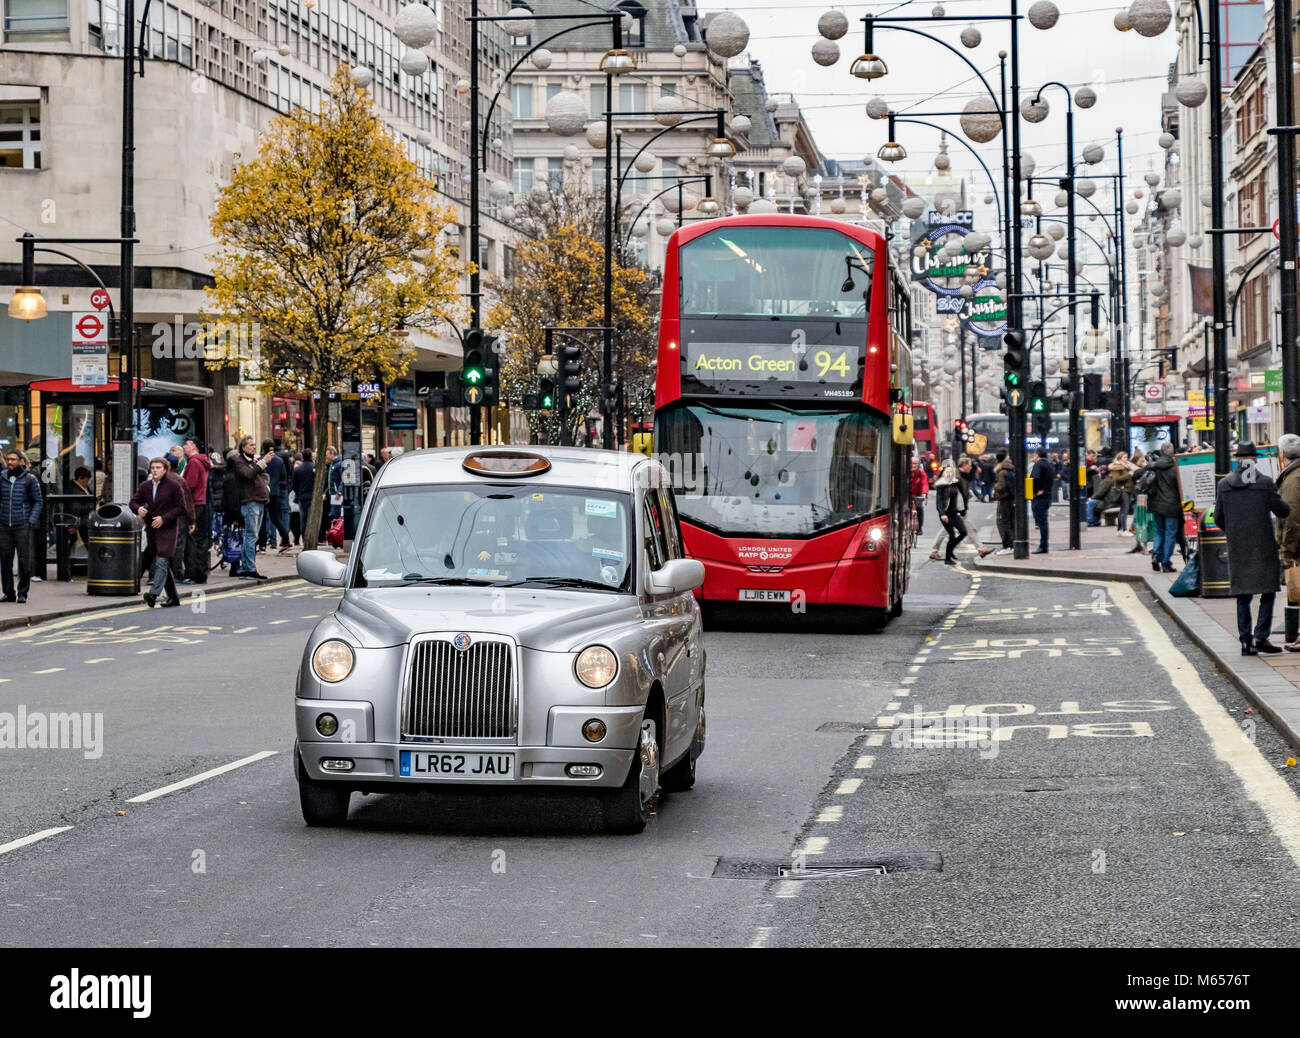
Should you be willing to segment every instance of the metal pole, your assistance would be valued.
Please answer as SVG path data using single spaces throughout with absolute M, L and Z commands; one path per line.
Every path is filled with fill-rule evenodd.
M 605 390 L 612 376 L 612 340 L 613 324 L 612 301 L 613 260 L 612 253 L 612 157 L 611 139 L 612 135 L 612 75 L 606 72 L 605 196 L 604 243 L 604 313 L 601 398 L 604 415 L 602 445 L 607 450 L 614 448 L 613 414 L 604 406 Z
M 1215 232 L 1211 237 L 1213 280 L 1214 438 L 1216 479 L 1226 476 L 1230 469 L 1230 435 L 1228 423 L 1228 390 L 1226 316 L 1226 283 L 1227 275 L 1224 234 Z M 1212 198 L 1211 217 L 1213 229 L 1217 232 L 1225 227 L 1223 187 L 1224 181 L 1222 146 L 1222 81 L 1219 12 L 1219 0 L 1208 0 L 1208 28 L 1210 52 L 1210 177 Z
M 123 49 L 121 196 L 120 231 L 122 240 L 120 248 L 120 315 L 118 324 L 119 368 L 119 420 L 116 440 L 135 443 L 134 390 L 135 368 L 132 361 L 134 336 L 133 269 L 133 239 L 135 234 L 134 193 L 134 87 L 136 49 L 134 0 L 125 0 L 123 8 L 124 24 Z M 134 450 L 131 458 L 130 484 L 134 485 Z
M 1123 371 L 1121 405 L 1121 427 L 1118 431 L 1121 448 L 1127 452 L 1131 446 L 1131 387 L 1129 377 L 1129 366 L 1127 334 L 1127 266 L 1125 254 L 1125 235 L 1123 204 L 1123 166 L 1122 127 L 1116 127 L 1117 159 L 1116 230 L 1118 251 L 1117 262 L 1118 289 L 1114 337 L 1116 356 L 1123 359 Z
M 1010 0 L 1010 38 L 1011 92 L 1009 115 L 1011 126 L 1011 191 L 1008 197 L 1008 209 L 1011 214 L 1012 240 L 1008 246 L 1010 295 L 1008 313 L 1010 327 L 1023 333 L 1021 230 L 1019 214 L 1019 188 L 1021 177 L 1020 104 L 1018 24 L 1018 0 Z M 1026 445 L 1026 409 L 1008 407 L 1008 430 L 1015 474 L 1028 489 L 1028 461 Z M 1028 559 L 1028 498 L 1024 489 L 1014 495 L 1014 558 Z M 1025 350 L 1024 369 L 1020 372 L 1022 384 L 1027 382 L 1029 374 L 1029 352 Z
M 1078 475 L 1080 454 L 1079 433 L 1080 417 L 1075 382 L 1078 378 L 1076 229 L 1076 206 L 1073 122 L 1072 102 L 1067 91 L 1066 137 L 1067 237 L 1067 291 L 1069 295 L 1068 328 L 1070 359 L 1071 391 L 1069 417 L 1069 545 L 1071 550 L 1079 550 L 1081 546 L 1081 506 Z M 1099 292 L 1092 294 L 1092 326 L 1095 336 L 1099 323 Z
M 978 390 L 978 358 L 980 350 L 980 339 L 979 335 L 972 335 L 971 340 L 971 413 L 979 413 Z
M 1296 433 L 1300 428 L 1300 367 L 1297 363 L 1297 278 L 1296 265 L 1297 243 L 1296 180 L 1295 173 L 1296 152 L 1294 133 L 1285 130 L 1277 134 L 1277 166 L 1279 182 L 1279 253 L 1283 399 L 1282 404 L 1283 432 Z M 1292 86 L 1292 0 L 1274 0 L 1275 64 L 1277 71 L 1276 98 L 1276 120 L 1278 127 L 1291 127 L 1294 122 Z
M 470 45 L 469 52 L 470 74 L 470 173 L 470 225 L 469 258 L 473 265 L 470 277 L 471 328 L 480 328 L 481 317 L 480 276 L 477 268 L 480 255 L 480 209 L 479 186 L 480 182 L 479 121 L 479 0 L 470 0 Z M 471 427 L 471 444 L 481 445 L 481 408 L 473 405 L 470 409 Z
M 961 408 L 960 412 L 962 420 L 965 421 L 968 413 L 967 406 L 967 369 L 965 347 L 965 325 L 959 325 L 959 344 L 960 366 L 961 396 Z M 956 453 L 956 444 L 954 444 L 954 456 Z

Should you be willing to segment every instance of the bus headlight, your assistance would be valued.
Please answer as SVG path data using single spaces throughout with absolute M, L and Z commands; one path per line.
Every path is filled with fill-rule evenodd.
M 873 527 L 867 531 L 867 538 L 872 546 L 878 546 L 880 541 L 884 539 L 884 530 L 879 527 Z
M 312 668 L 317 677 L 326 682 L 335 683 L 344 679 L 350 674 L 354 666 L 355 658 L 351 647 L 341 640 L 331 639 L 321 643 L 312 655 Z
M 612 682 L 617 674 L 617 659 L 613 652 L 606 647 L 597 645 L 586 648 L 578 656 L 575 665 L 575 674 L 584 685 L 591 688 L 601 688 Z

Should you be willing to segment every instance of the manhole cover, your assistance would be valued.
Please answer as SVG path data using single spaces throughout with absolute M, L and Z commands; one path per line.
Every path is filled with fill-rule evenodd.
M 790 860 L 762 859 L 719 858 L 712 874 L 713 878 L 760 880 L 853 878 L 871 875 L 885 875 L 898 872 L 919 871 L 942 872 L 944 859 L 939 852 L 911 852 L 891 851 L 864 859 L 805 862 L 802 869 Z
M 1080 794 L 1095 793 L 1120 793 L 1137 791 L 1142 788 L 1141 780 L 1135 776 L 1097 776 L 1092 777 L 1043 778 L 1039 777 L 976 779 L 953 780 L 947 785 L 946 794 L 950 796 L 973 796 L 1038 793 Z
M 862 734 L 870 732 L 891 732 L 901 728 L 928 728 L 934 726 L 935 722 L 933 718 L 924 718 L 917 724 L 914 717 L 907 714 L 896 714 L 899 724 L 886 727 L 877 726 L 874 722 L 848 721 L 829 721 L 820 725 L 816 730 L 820 732 L 852 732 Z

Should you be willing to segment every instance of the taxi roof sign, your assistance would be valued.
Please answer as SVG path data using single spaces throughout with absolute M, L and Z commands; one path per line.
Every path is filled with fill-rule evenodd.
M 551 467 L 550 461 L 542 455 L 530 452 L 496 450 L 471 453 L 463 460 L 462 465 L 465 470 L 473 474 L 482 476 L 513 477 L 539 475 L 548 471 Z

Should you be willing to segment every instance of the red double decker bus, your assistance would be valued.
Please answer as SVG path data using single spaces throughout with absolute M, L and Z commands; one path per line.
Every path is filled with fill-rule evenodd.
M 705 604 L 763 603 L 854 608 L 872 626 L 900 612 L 908 578 L 910 532 L 911 375 L 909 294 L 881 236 L 861 227 L 814 217 L 763 215 L 703 221 L 677 231 L 667 245 L 657 372 L 655 453 L 670 471 L 688 553 L 706 564 L 706 580 L 700 593 Z

